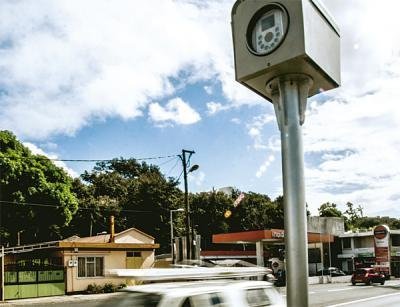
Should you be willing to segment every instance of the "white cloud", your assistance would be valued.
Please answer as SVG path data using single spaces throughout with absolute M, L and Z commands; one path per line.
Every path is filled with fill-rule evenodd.
M 177 124 L 187 125 L 196 123 L 201 119 L 200 115 L 185 102 L 179 97 L 171 100 L 167 103 L 165 107 L 161 106 L 159 103 L 151 103 L 149 106 L 149 116 L 151 120 L 158 123 L 169 122 L 173 122 Z
M 34 1 L 0 1 L 0 129 L 10 129 L 20 137 L 35 139 L 45 139 L 54 134 L 72 134 L 94 121 L 115 117 L 127 120 L 142 116 L 149 107 L 149 117 L 156 123 L 192 123 L 200 120 L 199 114 L 183 101 L 163 106 L 161 102 L 186 84 L 203 80 L 219 82 L 225 96 L 232 105 L 261 103 L 262 99 L 234 80 L 233 60 L 230 27 L 230 10 L 235 0 L 208 1 L 186 0 L 147 0 L 138 5 L 135 1 L 122 0 L 111 3 L 107 0 L 67 1 L 38 0 Z M 321 95 L 309 103 L 305 127 L 304 148 L 307 154 L 314 157 L 306 165 L 307 200 L 312 210 L 327 201 L 345 202 L 349 200 L 365 206 L 367 213 L 381 210 L 399 216 L 398 201 L 399 164 L 396 158 L 400 156 L 399 140 L 400 122 L 399 107 L 400 85 L 400 19 L 397 15 L 400 8 L 399 0 L 385 0 L 384 4 L 375 0 L 323 0 L 341 28 L 342 64 L 342 88 Z M 266 125 L 275 119 L 271 107 L 264 116 L 257 117 L 246 128 L 254 143 L 254 148 L 276 152 L 280 150 L 279 135 L 275 124 L 273 135 L 266 135 Z M 209 106 L 209 111 L 216 111 L 223 106 L 215 102 Z M 378 14 L 383 8 L 386 13 Z
M 205 178 L 205 173 L 201 171 L 195 171 L 197 172 L 189 173 L 188 176 L 188 180 L 196 185 L 196 186 L 200 187 L 204 184 Z
M 39 147 L 44 148 L 47 150 L 56 150 L 58 148 L 58 144 L 57 144 L 53 142 L 45 142 L 47 143 L 40 144 Z
M 34 144 L 29 142 L 23 142 L 23 145 L 30 149 L 33 154 L 46 156 L 50 159 L 59 159 L 57 154 L 53 153 L 48 153 L 44 151 L 40 148 Z M 63 161 L 54 161 L 54 164 L 61 168 L 63 168 L 70 176 L 75 178 L 79 176 L 75 171 L 69 168 L 68 167 Z
M 269 155 L 264 162 L 259 168 L 256 173 L 256 177 L 259 178 L 265 173 L 270 165 L 275 161 L 275 157 L 273 155 Z
M 274 115 L 266 114 L 262 114 L 264 115 L 259 115 L 253 118 L 251 122 L 247 124 L 248 133 L 251 138 L 252 138 L 254 143 L 253 146 L 256 149 L 268 149 L 269 147 L 266 140 L 263 139 L 264 129 L 265 125 L 275 122 L 275 117 Z
M 232 123 L 239 124 L 241 123 L 241 119 L 237 118 L 232 118 L 231 121 Z
M 382 3 L 374 0 L 322 0 L 331 12 L 338 24 L 341 30 L 342 68 L 342 87 L 339 91 L 344 91 L 350 94 L 358 94 L 373 90 L 380 87 L 381 83 L 385 77 L 386 66 L 394 56 L 399 56 L 400 44 L 400 20 L 397 13 L 400 9 L 400 2 L 396 0 L 384 0 L 385 14 L 379 14 L 382 10 Z
M 210 115 L 214 115 L 221 111 L 227 110 L 231 108 L 231 105 L 223 105 L 223 104 L 211 101 L 211 102 L 206 103 L 207 109 L 208 109 L 207 113 Z
M 212 95 L 213 93 L 213 87 L 211 86 L 205 86 L 203 87 L 205 91 L 208 95 Z
M 243 89 L 234 82 L 230 27 L 230 11 L 233 0 L 200 2 L 194 1 L 152 0 L 141 2 L 139 7 L 135 1 L 121 0 L 111 4 L 106 0 L 90 0 L 82 2 L 63 0 L 56 1 L 39 0 L 34 2 L 16 1 L 1 1 L 0 6 L 0 123 L 2 129 L 13 130 L 20 138 L 43 139 L 55 134 L 72 135 L 84 126 L 90 125 L 93 121 L 116 117 L 127 120 L 141 116 L 150 102 L 155 100 L 159 101 L 172 94 L 183 83 L 214 79 L 221 82 L 227 97 L 249 97 L 248 91 Z M 185 78 L 179 78 L 183 72 Z M 253 101 L 247 98 L 246 103 Z
M 348 201 L 362 205 L 368 215 L 389 215 L 400 216 L 400 209 L 397 204 L 400 199 L 398 184 L 400 177 L 400 167 L 398 160 L 400 153 L 400 141 L 398 131 L 400 131 L 400 107 L 398 103 L 400 76 L 398 68 L 400 57 L 386 70 L 387 76 L 384 81 L 375 91 L 362 96 L 341 95 L 340 99 L 333 99 L 322 104 L 311 104 L 310 112 L 305 125 L 304 150 L 318 159 L 311 159 L 307 165 L 306 171 L 307 197 L 314 211 L 323 201 L 334 201 L 343 205 Z
M 400 106 L 398 102 L 400 95 L 400 44 L 400 20 L 397 16 L 397 12 L 400 8 L 400 2 L 391 0 L 385 1 L 385 6 L 388 10 L 387 14 L 377 14 L 381 9 L 381 3 L 374 1 L 356 0 L 352 1 L 338 0 L 324 0 L 341 28 L 342 60 L 342 85 L 339 89 L 322 94 L 309 100 L 304 131 L 304 150 L 307 158 L 305 167 L 306 183 L 306 197 L 309 208 L 313 213 L 317 213 L 317 208 L 326 201 L 336 202 L 342 210 L 348 201 L 362 205 L 367 215 L 387 215 L 400 217 L 400 208 L 398 204 L 400 197 L 398 184 L 400 177 L 400 165 L 397 160 L 400 155 Z M 271 152 L 280 151 L 279 130 L 267 136 L 263 125 L 248 125 L 249 135 L 253 138 L 255 147 Z M 269 166 L 267 159 L 258 171 L 263 170 L 263 166 Z M 381 29 L 388 29 L 384 34 Z

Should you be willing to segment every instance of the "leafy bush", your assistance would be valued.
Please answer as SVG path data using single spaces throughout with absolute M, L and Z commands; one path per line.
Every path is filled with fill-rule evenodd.
M 87 286 L 86 293 L 91 294 L 103 293 L 104 292 L 102 287 L 101 286 L 94 283 L 92 284 L 90 284 Z
M 105 285 L 104 283 L 103 289 L 102 289 L 104 293 L 110 293 L 115 292 L 118 288 L 117 286 L 112 283 L 106 283 Z
M 112 283 L 106 283 L 103 285 L 102 286 L 94 283 L 88 285 L 86 291 L 87 294 L 91 294 L 108 293 L 112 293 L 119 289 L 125 288 L 127 285 L 123 283 L 117 286 Z

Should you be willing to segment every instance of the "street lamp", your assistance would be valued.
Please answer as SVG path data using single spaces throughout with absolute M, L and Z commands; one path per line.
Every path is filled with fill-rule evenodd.
M 188 173 L 190 173 L 197 170 L 199 167 L 200 166 L 196 164 L 194 165 L 189 169 Z
M 171 253 L 172 263 L 174 263 L 174 246 L 173 237 L 174 239 L 173 230 L 173 212 L 181 212 L 186 211 L 183 208 L 180 208 L 176 209 L 170 210 L 170 222 L 171 240 Z
M 190 210 L 188 196 L 188 191 L 187 174 L 194 171 L 198 169 L 199 167 L 197 164 L 193 165 L 188 171 L 187 166 L 188 162 L 190 159 L 191 155 L 195 153 L 194 151 L 184 150 L 182 150 L 182 155 L 179 155 L 182 161 L 183 169 L 184 180 L 185 196 L 185 209 L 186 217 L 185 221 L 186 227 L 186 243 L 187 249 L 186 251 L 187 255 L 187 259 L 192 259 L 192 253 L 191 252 L 193 248 L 192 243 L 190 239 L 191 235 L 193 240 L 193 233 L 194 235 L 193 226 L 191 231 L 190 227 L 191 223 L 190 222 Z M 186 155 L 188 152 L 189 156 L 186 160 Z

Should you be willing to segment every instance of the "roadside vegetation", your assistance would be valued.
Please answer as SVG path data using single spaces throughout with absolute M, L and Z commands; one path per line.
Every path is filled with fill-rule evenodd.
M 99 162 L 90 171 L 86 171 L 77 178 L 72 178 L 61 168 L 55 165 L 53 161 L 44 156 L 34 154 L 9 131 L 0 131 L 0 244 L 10 246 L 63 239 L 73 235 L 84 237 L 107 231 L 109 216 L 114 215 L 117 232 L 131 227 L 135 227 L 155 237 L 160 246 L 158 253 L 169 253 L 170 227 L 170 209 L 184 208 L 184 194 L 179 188 L 179 179 L 165 176 L 157 166 L 131 159 L 120 158 Z M 274 228 L 284 228 L 283 209 L 283 197 L 272 199 L 267 195 L 247 191 L 244 198 L 237 207 L 232 204 L 242 191 L 235 189 L 231 195 L 216 191 L 189 194 L 189 199 L 195 231 L 202 236 L 202 249 L 212 248 L 212 234 Z M 347 204 L 347 209 L 342 213 L 335 204 L 327 202 L 320 206 L 319 216 L 335 216 L 344 218 L 346 229 L 368 229 L 376 225 L 383 223 L 394 229 L 400 229 L 400 219 L 385 217 L 364 217 L 361 205 Z M 177 236 L 185 233 L 184 213 L 174 214 L 174 226 Z M 229 218 L 225 213 L 230 210 Z
M 106 283 L 102 285 L 101 285 L 94 283 L 93 284 L 89 284 L 85 292 L 88 294 L 93 294 L 108 293 L 112 293 L 117 291 L 126 287 L 126 284 L 122 284 L 116 285 L 112 283 Z

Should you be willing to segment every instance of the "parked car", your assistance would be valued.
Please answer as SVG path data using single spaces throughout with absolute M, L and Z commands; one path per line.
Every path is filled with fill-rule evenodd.
M 351 279 L 351 283 L 354 285 L 357 283 L 366 283 L 364 284 L 369 285 L 372 283 L 379 283 L 384 286 L 385 280 L 385 275 L 376 271 L 372 268 L 362 268 L 360 269 L 356 269 L 356 270 L 353 274 Z
M 334 277 L 341 276 L 345 276 L 346 274 L 341 270 L 335 267 L 328 267 L 330 268 L 326 268 L 318 270 L 316 275 L 319 276 L 323 275 L 326 276 L 330 276 Z
M 204 281 L 156 283 L 145 285 L 133 286 L 125 288 L 120 296 L 113 297 L 112 306 L 115 307 L 121 306 L 152 307 L 196 307 L 227 306 L 232 307 L 279 306 L 285 306 L 285 302 L 281 296 L 271 283 L 263 281 L 239 280 L 202 280 Z

